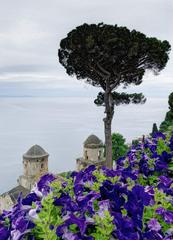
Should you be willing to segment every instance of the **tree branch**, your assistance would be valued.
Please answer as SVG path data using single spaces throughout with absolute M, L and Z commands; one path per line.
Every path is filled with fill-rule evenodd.
M 95 74 L 98 74 L 103 80 L 105 77 L 106 76 L 99 71 L 93 66 L 90 64 L 89 67 L 91 69 L 95 72 L 97 73 Z M 105 89 L 106 91 L 106 89 L 103 83 L 102 84 L 100 80 L 99 82 L 100 84 L 104 91 Z
M 118 85 L 121 79 L 121 74 L 122 73 L 118 74 L 117 81 L 113 84 L 111 84 L 110 89 L 111 87 L 111 91 Z
M 97 65 L 100 70 L 105 74 L 108 75 L 104 77 L 110 77 L 110 72 L 109 72 L 105 69 L 97 62 Z
M 91 69 L 97 73 L 100 77 L 105 78 L 105 75 L 103 74 L 99 71 L 93 66 L 90 64 L 89 67 Z

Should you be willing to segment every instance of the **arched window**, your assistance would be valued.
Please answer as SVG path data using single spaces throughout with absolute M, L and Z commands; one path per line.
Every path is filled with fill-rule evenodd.
M 84 155 L 85 159 L 88 159 L 87 150 L 85 150 L 85 154 Z
M 102 159 L 101 158 L 101 150 L 99 150 L 98 153 L 98 160 Z

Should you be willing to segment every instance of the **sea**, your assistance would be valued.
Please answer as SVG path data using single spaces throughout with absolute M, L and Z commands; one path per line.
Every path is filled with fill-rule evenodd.
M 104 107 L 97 107 L 94 103 L 94 98 L 88 97 L 1 97 L 0 100 L 0 194 L 4 193 L 17 185 L 17 177 L 23 173 L 22 156 L 32 145 L 37 144 L 41 146 L 50 154 L 49 161 L 49 172 L 58 173 L 75 169 L 76 165 L 76 158 L 82 156 L 83 143 L 90 134 L 95 134 L 104 141 L 104 128 L 103 123 L 104 111 Z M 133 139 L 140 137 L 144 134 L 150 133 L 154 121 L 159 125 L 163 119 L 168 109 L 166 98 L 158 98 L 148 98 L 147 102 L 143 105 L 136 105 L 120 106 L 115 108 L 115 113 L 112 125 L 112 131 L 121 133 L 126 139 L 128 144 Z

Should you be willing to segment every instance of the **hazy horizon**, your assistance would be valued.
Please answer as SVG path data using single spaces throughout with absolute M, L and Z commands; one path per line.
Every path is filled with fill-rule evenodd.
M 103 124 L 104 108 L 95 106 L 93 97 L 56 97 L 44 97 L 29 98 L 25 97 L 5 98 L 1 97 L 0 106 L 1 113 L 0 124 L 0 131 L 1 135 L 0 140 L 0 183 L 0 193 L 6 192 L 17 185 L 16 179 L 23 173 L 22 164 L 22 156 L 32 145 L 37 144 L 41 145 L 50 154 L 49 163 L 49 168 L 50 172 L 58 173 L 75 169 L 75 159 L 82 156 L 83 144 L 84 140 L 91 134 L 95 134 L 104 141 L 104 131 Z M 122 106 L 115 108 L 115 114 L 112 126 L 113 132 L 119 132 L 126 138 L 128 142 L 137 137 L 147 134 L 151 131 L 153 122 L 157 122 L 158 126 L 163 119 L 168 108 L 167 102 L 167 98 L 148 98 L 147 104 L 141 105 L 134 105 Z

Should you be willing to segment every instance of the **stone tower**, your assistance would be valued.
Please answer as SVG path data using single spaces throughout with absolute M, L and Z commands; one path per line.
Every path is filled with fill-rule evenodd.
M 98 137 L 94 135 L 90 135 L 85 141 L 83 145 L 83 156 L 82 158 L 78 158 L 76 161 L 77 166 L 77 170 L 79 171 L 84 168 L 88 167 L 89 165 L 93 165 L 93 164 L 99 167 L 103 166 L 105 165 L 104 152 L 104 146 L 102 142 Z
M 38 178 L 43 174 L 47 172 L 48 172 L 48 159 L 49 155 L 43 148 L 38 145 L 33 145 L 23 156 L 23 175 L 20 176 L 18 180 L 18 184 L 23 187 L 30 190 L 33 186 L 37 178 Z

